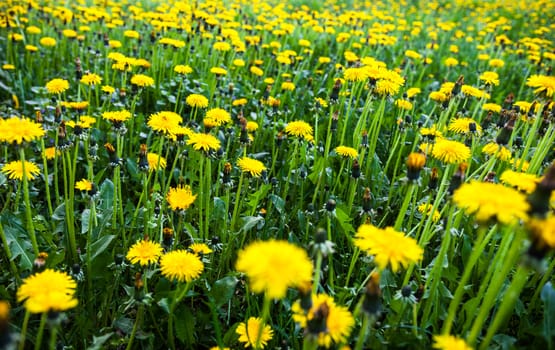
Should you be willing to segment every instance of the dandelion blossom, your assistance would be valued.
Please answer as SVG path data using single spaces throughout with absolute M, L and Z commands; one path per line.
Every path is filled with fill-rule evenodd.
M 80 80 L 81 83 L 88 85 L 97 85 L 101 83 L 102 79 L 99 75 L 93 73 L 89 73 L 84 75 L 83 76 Z
M 363 224 L 358 230 L 355 236 L 355 245 L 374 257 L 376 263 L 380 269 L 384 269 L 390 265 L 393 272 L 397 272 L 401 266 L 408 267 L 411 263 L 415 263 L 421 260 L 423 256 L 423 250 L 413 238 L 405 236 L 403 233 L 397 231 L 391 227 L 381 229 L 369 224 Z
M 187 141 L 187 145 L 192 145 L 195 150 L 205 152 L 214 151 L 218 150 L 221 146 L 220 140 L 214 136 L 210 134 L 199 133 L 195 133 L 190 135 Z
M 206 108 L 208 105 L 208 100 L 205 96 L 198 94 L 192 94 L 188 96 L 187 95 L 186 102 L 190 107 L 201 108 Z
M 507 161 L 511 159 L 512 155 L 510 150 L 504 146 L 498 144 L 494 142 L 491 142 L 487 144 L 482 148 L 482 152 L 490 156 L 493 156 L 503 161 Z
M 82 191 L 86 191 L 88 192 L 92 190 L 93 188 L 93 183 L 86 179 L 82 179 L 82 180 L 76 182 L 75 185 L 75 189 Z
M 6 142 L 10 144 L 16 143 L 17 144 L 21 144 L 24 142 L 29 142 L 40 138 L 45 135 L 45 131 L 42 127 L 42 125 L 34 122 L 26 118 L 19 118 L 14 117 L 6 119 L 0 119 L 0 142 Z
M 53 311 L 58 312 L 67 310 L 76 307 L 79 302 L 75 297 L 76 282 L 66 273 L 50 269 L 46 269 L 25 279 L 23 283 L 19 288 L 17 292 L 17 298 L 18 302 L 23 302 L 26 309 L 32 313 L 43 313 Z
M 136 74 L 131 77 L 130 83 L 131 81 L 131 84 L 136 85 L 140 87 L 149 87 L 154 85 L 155 83 L 154 79 L 146 75 L 142 74 Z
M 555 77 L 550 76 L 540 75 L 534 74 L 527 79 L 526 85 L 535 88 L 534 93 L 539 94 L 545 94 L 546 97 L 552 97 L 555 92 Z
M 306 311 L 302 309 L 300 301 L 295 302 L 292 307 L 293 314 L 292 319 L 303 328 L 305 328 L 305 333 L 316 338 L 319 345 L 328 348 L 333 344 L 341 344 L 346 342 L 355 323 L 354 318 L 350 311 L 346 307 L 337 305 L 331 296 L 324 294 L 318 294 L 311 297 L 312 306 Z
M 452 164 L 460 163 L 465 161 L 469 159 L 471 155 L 470 148 L 463 144 L 457 141 L 453 141 L 445 139 L 437 140 L 432 150 L 432 156 L 437 159 L 445 163 Z
M 46 88 L 49 93 L 54 94 L 59 94 L 64 92 L 69 89 L 69 83 L 67 80 L 63 79 L 56 78 L 51 80 L 46 84 Z
M 243 157 L 238 160 L 237 164 L 242 171 L 245 172 L 249 173 L 251 176 L 256 177 L 260 177 L 263 171 L 267 170 L 266 169 L 265 165 L 261 162 L 255 159 L 254 159 L 247 157 Z
M 120 110 L 122 111 L 111 111 L 103 112 L 102 115 L 103 118 L 112 122 L 124 122 L 130 119 L 132 115 L 129 111 L 125 110 Z
M 345 146 L 338 146 L 335 148 L 335 152 L 341 156 L 347 158 L 349 158 L 354 159 L 358 157 L 358 154 L 357 150 L 351 147 Z
M 467 134 L 471 132 L 475 132 L 479 134 L 482 132 L 482 128 L 474 119 L 470 118 L 458 118 L 451 120 L 448 126 L 448 130 L 457 133 L 463 134 Z
M 197 196 L 193 194 L 191 188 L 188 186 L 179 186 L 175 188 L 170 188 L 166 197 L 169 205 L 172 210 L 187 210 L 194 202 Z
M 454 203 L 459 207 L 463 208 L 468 215 L 475 215 L 477 220 L 481 222 L 486 222 L 491 219 L 497 219 L 500 223 L 507 224 L 513 223 L 519 219 L 526 220 L 528 216 L 529 205 L 525 195 L 511 188 L 498 184 L 486 182 L 471 181 L 462 185 L 454 192 L 453 199 Z
M 24 173 L 28 180 L 33 180 L 39 173 L 40 175 L 40 170 L 36 164 L 25 160 L 24 167 L 26 169 L 23 169 L 23 163 L 20 161 L 12 161 L 12 162 L 5 164 L 2 168 L 1 172 L 7 175 L 9 179 L 13 179 L 22 180 Z
M 238 342 L 245 343 L 245 348 L 250 346 L 254 348 L 258 346 L 260 348 L 264 348 L 271 339 L 273 335 L 273 331 L 269 325 L 263 325 L 261 318 L 250 317 L 247 322 L 243 322 L 238 325 L 236 332 L 239 336 Z
M 176 280 L 180 282 L 189 282 L 199 277 L 204 269 L 204 265 L 198 256 L 184 250 L 176 250 L 171 252 L 170 252 L 163 255 L 160 260 L 160 269 L 163 276 L 171 280 Z
M 443 350 L 473 350 L 473 348 L 467 344 L 464 340 L 451 335 L 434 335 L 434 341 L 433 348 Z
M 303 121 L 294 121 L 289 123 L 288 123 L 286 127 L 285 126 L 285 131 L 288 135 L 292 136 L 301 137 L 307 139 L 311 137 L 312 137 L 313 132 L 313 128 L 307 123 Z
M 211 121 L 212 121 L 215 126 L 219 126 L 230 123 L 231 122 L 231 118 L 230 114 L 226 110 L 219 108 L 214 108 L 207 111 L 206 114 L 205 118 Z
M 260 241 L 252 243 L 238 253 L 238 259 L 236 265 L 237 270 L 246 274 L 249 280 L 251 290 L 256 293 L 266 293 L 267 298 L 280 299 L 284 297 L 289 287 L 297 287 L 303 284 L 311 281 L 313 268 L 312 264 L 305 250 L 294 245 L 286 241 L 271 240 L 269 241 Z
M 537 183 L 542 179 L 537 176 L 533 174 L 523 173 L 510 170 L 505 170 L 500 177 L 500 181 L 505 184 L 515 187 L 520 191 L 527 193 L 531 193 L 535 190 Z
M 182 121 L 182 117 L 178 114 L 170 111 L 162 111 L 157 113 L 150 115 L 149 120 L 147 124 L 151 129 L 157 132 L 164 134 L 168 136 L 173 136 L 175 133 L 175 129 L 179 127 L 179 125 Z
M 138 264 L 142 266 L 146 266 L 152 263 L 156 263 L 161 255 L 163 251 L 162 247 L 159 243 L 148 240 L 140 240 L 130 247 L 126 256 L 127 260 L 134 264 Z
M 152 171 L 158 170 L 166 168 L 167 162 L 166 158 L 163 157 L 157 154 L 148 152 L 150 153 L 147 153 L 147 159 L 149 166 L 149 170 Z

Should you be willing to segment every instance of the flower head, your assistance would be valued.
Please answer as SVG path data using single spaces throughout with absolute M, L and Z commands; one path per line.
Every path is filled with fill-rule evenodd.
M 345 146 L 339 146 L 335 148 L 335 152 L 341 156 L 347 158 L 349 158 L 354 159 L 358 157 L 358 153 L 357 150 L 351 147 Z
M 494 217 L 499 223 L 508 224 L 512 223 L 519 219 L 526 220 L 528 217 L 527 212 L 530 206 L 526 200 L 525 195 L 511 188 L 498 184 L 486 182 L 471 181 L 462 185 L 454 192 L 453 199 L 456 205 L 464 209 L 467 214 L 474 214 L 479 222 L 486 222 Z
M 443 350 L 473 350 L 473 348 L 467 344 L 464 340 L 451 335 L 434 335 L 434 341 L 433 348 Z
M 498 73 L 490 71 L 486 71 L 480 75 L 479 79 L 485 83 L 483 84 L 490 85 L 495 85 L 495 86 L 499 85 L 499 77 Z
M 254 159 L 247 157 L 243 157 L 238 160 L 237 164 L 241 169 L 244 172 L 248 172 L 251 176 L 256 177 L 260 177 L 263 171 L 267 170 L 266 169 L 265 165 L 261 162 L 255 159 Z
M 533 192 L 537 185 L 537 184 L 541 179 L 537 176 L 533 174 L 523 173 L 510 170 L 505 170 L 500 177 L 500 181 L 505 184 L 507 184 L 516 188 L 520 191 L 527 193 Z
M 193 72 L 193 69 L 188 65 L 176 65 L 174 68 L 174 72 L 185 75 Z
M 186 102 L 190 107 L 200 108 L 204 108 L 208 107 L 208 100 L 205 96 L 198 94 L 192 94 L 188 96 L 187 95 Z
M 189 186 L 179 186 L 175 188 L 170 188 L 166 197 L 169 205 L 172 210 L 187 210 L 194 202 L 197 196 L 193 194 Z
M 423 256 L 423 250 L 413 238 L 405 236 L 404 234 L 395 230 L 391 227 L 381 229 L 369 224 L 362 224 L 359 228 L 355 236 L 355 245 L 369 254 L 374 256 L 375 261 L 381 270 L 390 265 L 393 272 L 397 272 L 400 266 L 407 267 L 412 263 L 415 263 L 421 260 Z
M 194 243 L 190 245 L 189 248 L 194 254 L 198 255 L 205 254 L 209 254 L 213 252 L 213 251 L 207 244 L 203 243 Z
M 187 141 L 187 145 L 192 145 L 195 150 L 205 152 L 214 151 L 218 150 L 221 146 L 220 140 L 214 136 L 210 134 L 199 133 L 195 133 L 191 135 Z
M 555 77 L 551 76 L 541 75 L 534 74 L 527 79 L 526 85 L 535 88 L 534 93 L 539 94 L 543 94 L 547 97 L 552 97 L 555 92 Z
M 313 128 L 309 124 L 304 121 L 294 121 L 289 123 L 288 123 L 286 127 L 285 128 L 285 132 L 289 135 L 299 137 L 301 137 L 305 139 L 310 139 L 312 136 L 313 132 Z
M 131 77 L 130 83 L 131 81 L 131 84 L 136 85 L 140 87 L 148 87 L 153 86 L 155 82 L 154 79 L 146 75 L 142 74 L 136 74 Z
M 272 340 L 273 331 L 269 325 L 264 325 L 261 318 L 250 317 L 245 324 L 245 322 L 240 323 L 236 329 L 236 332 L 239 336 L 239 342 L 245 343 L 245 348 L 249 347 L 249 346 L 262 348 L 267 345 L 268 341 Z
M 1 171 L 5 174 L 11 179 L 23 180 L 24 173 L 28 180 L 33 180 L 39 173 L 40 175 L 40 170 L 36 164 L 32 162 L 25 161 L 24 165 L 21 161 L 13 161 L 8 163 L 3 166 Z
M 156 263 L 161 255 L 163 251 L 162 247 L 159 243 L 148 240 L 140 240 L 130 247 L 126 256 L 127 260 L 134 264 L 139 264 L 142 266 L 146 266 L 152 263 Z
M 206 114 L 205 118 L 211 120 L 216 126 L 220 126 L 231 122 L 231 117 L 229 113 L 223 109 L 219 108 L 214 108 L 207 111 Z
M 19 118 L 13 117 L 6 119 L 0 119 L 0 142 L 3 142 L 20 144 L 24 142 L 29 142 L 40 138 L 45 135 L 45 131 L 42 127 L 42 125 L 34 122 L 26 118 Z
M 175 137 L 175 131 L 179 126 L 183 119 L 180 115 L 174 112 L 168 111 L 162 111 L 157 113 L 150 115 L 149 120 L 147 124 L 151 129 L 155 131 L 163 134 L 172 138 Z
M 76 182 L 75 185 L 75 189 L 82 191 L 88 191 L 86 192 L 92 191 L 93 187 L 93 183 L 86 179 L 82 179 L 82 180 Z
M 204 265 L 198 256 L 184 250 L 176 250 L 171 252 L 170 252 L 163 255 L 160 260 L 160 266 L 162 275 L 171 280 L 176 280 L 180 282 L 189 282 L 199 277 L 204 269 Z
M 417 209 L 419 213 L 423 214 L 423 216 L 432 216 L 432 220 L 434 223 L 438 221 L 441 217 L 441 215 L 437 210 L 433 211 L 433 205 L 428 203 L 423 203 L 418 206 Z
M 445 163 L 452 164 L 460 163 L 465 161 L 469 159 L 471 155 L 470 149 L 465 145 L 457 141 L 453 141 L 445 139 L 441 139 L 436 141 L 432 150 L 432 156 L 437 159 Z
M 112 122 L 124 122 L 130 119 L 132 115 L 129 111 L 125 110 L 120 110 L 122 111 L 111 111 L 103 112 L 102 115 L 103 118 Z
M 159 154 L 152 153 L 148 152 L 150 153 L 147 153 L 147 159 L 149 166 L 149 170 L 152 171 L 156 170 L 165 169 L 167 164 L 167 162 L 165 158 L 158 155 Z
M 493 156 L 503 161 L 507 161 L 511 159 L 512 155 L 510 150 L 504 146 L 500 145 L 495 142 L 491 142 L 487 144 L 482 148 L 482 152 L 490 156 Z
M 101 83 L 102 79 L 99 75 L 93 73 L 84 74 L 80 81 L 82 83 L 88 85 L 97 85 Z
M 54 94 L 58 94 L 62 93 L 68 89 L 69 89 L 69 83 L 67 80 L 63 79 L 56 78 L 51 80 L 46 84 L 46 88 L 49 93 Z
M 236 265 L 237 270 L 244 273 L 248 276 L 251 290 L 256 293 L 266 293 L 266 297 L 280 299 L 284 297 L 288 287 L 296 287 L 304 283 L 310 282 L 312 277 L 312 263 L 308 257 L 306 251 L 286 241 L 271 240 L 269 241 L 260 241 L 252 243 L 238 253 L 238 259 Z
M 448 130 L 457 133 L 463 134 L 467 134 L 471 132 L 475 132 L 480 134 L 482 130 L 481 126 L 472 118 L 459 118 L 457 119 L 452 119 L 448 126 Z
M 46 269 L 27 278 L 20 287 L 17 292 L 17 298 L 18 302 L 23 302 L 26 309 L 32 313 L 43 313 L 51 311 L 64 311 L 73 308 L 78 305 L 78 300 L 74 296 L 77 285 L 75 281 L 66 273 L 50 269 Z
M 316 338 L 319 345 L 328 348 L 333 344 L 338 344 L 345 343 L 354 325 L 354 318 L 347 308 L 343 306 L 336 305 L 332 297 L 324 294 L 312 295 L 311 301 L 313 305 L 306 311 L 302 308 L 300 299 L 292 305 L 293 316 L 293 320 L 305 329 L 305 333 Z

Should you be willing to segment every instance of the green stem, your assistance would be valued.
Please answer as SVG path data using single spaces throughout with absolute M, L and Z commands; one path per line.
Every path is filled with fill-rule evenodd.
M 395 230 L 400 231 L 402 223 L 405 217 L 413 192 L 416 187 L 414 183 L 413 184 L 412 182 L 408 184 L 407 194 L 406 192 L 405 197 L 400 210 L 396 219 L 394 227 Z
M 53 325 L 51 330 L 49 346 L 49 350 L 56 350 L 56 346 L 57 336 L 58 327 L 57 325 Z
M 24 318 L 20 335 L 18 350 L 24 350 L 25 346 L 26 335 L 30 316 L 30 313 L 26 308 Z
M 479 349 L 483 350 L 487 349 L 489 344 L 496 332 L 506 321 L 506 320 L 514 309 L 514 305 L 526 283 L 528 279 L 528 267 L 520 264 L 511 283 L 503 297 L 498 310 L 492 322 L 488 328 L 485 338 L 481 344 Z
M 232 218 L 230 227 L 232 231 L 235 229 L 236 222 L 237 218 L 238 210 L 241 203 L 241 190 L 243 182 L 244 174 L 242 171 L 241 173 L 237 190 Z
M 135 337 L 140 321 L 141 321 L 144 309 L 144 305 L 142 303 L 139 307 L 134 324 L 130 337 L 129 341 L 127 345 L 126 350 L 128 350 L 132 349 L 132 347 Z
M 47 314 L 48 313 L 44 312 L 41 314 L 41 318 L 39 327 L 35 343 L 35 347 L 34 348 L 35 350 L 39 350 L 41 348 L 43 335 L 44 333 L 44 329 L 46 322 Z
M 370 327 L 369 322 L 369 316 L 363 312 L 361 329 L 360 329 L 358 337 L 354 350 L 362 350 L 366 341 L 367 335 L 367 333 Z
M 312 291 L 313 294 L 317 294 L 318 289 L 320 281 L 321 268 L 323 257 L 322 252 L 318 250 L 316 259 L 316 263 L 314 273 L 314 279 Z
M 22 166 L 22 180 L 24 195 L 25 207 L 27 230 L 30 236 L 32 244 L 35 257 L 38 256 L 39 252 L 32 216 L 32 212 L 29 195 L 29 191 L 28 187 L 29 185 L 25 167 L 25 156 L 24 149 L 22 146 L 19 150 Z

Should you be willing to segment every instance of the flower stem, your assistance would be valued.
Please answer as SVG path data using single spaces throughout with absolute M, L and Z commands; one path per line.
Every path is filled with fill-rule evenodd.
M 27 224 L 27 230 L 30 236 L 35 256 L 38 256 L 39 252 L 33 221 L 32 216 L 32 212 L 29 195 L 28 183 L 28 179 L 25 167 L 25 156 L 24 149 L 22 146 L 19 150 L 22 166 L 22 178 L 24 195 L 25 207 L 26 218 Z
M 369 316 L 364 313 L 363 312 L 362 319 L 362 324 L 359 333 L 358 337 L 354 350 L 362 350 L 366 341 L 368 331 L 370 326 L 369 323 Z
M 18 350 L 24 350 L 25 346 L 26 335 L 30 316 L 30 312 L 26 309 L 23 322 L 21 331 L 20 336 L 19 345 Z
M 46 322 L 47 313 L 45 312 L 44 311 L 41 315 L 41 318 L 39 327 L 35 343 L 35 347 L 34 348 L 35 350 L 39 350 L 41 347 L 42 340 L 44 332 L 44 329 Z
M 126 350 L 128 350 L 132 349 L 133 342 L 140 322 L 141 321 L 144 309 L 144 305 L 141 304 L 138 309 L 138 310 L 133 328 L 130 337 L 129 341 L 127 345 Z
M 407 194 L 406 192 L 405 197 L 400 210 L 398 214 L 397 218 L 395 222 L 394 229 L 398 231 L 401 229 L 402 224 L 404 217 L 405 219 L 406 212 L 413 194 L 414 190 L 416 187 L 412 182 L 408 184 Z
M 241 194 L 241 190 L 243 182 L 244 175 L 243 171 L 240 176 L 236 195 L 235 199 L 235 203 L 230 227 L 232 231 L 235 229 L 236 222 L 237 218 L 238 211 L 241 201 L 241 197 L 240 199 Z

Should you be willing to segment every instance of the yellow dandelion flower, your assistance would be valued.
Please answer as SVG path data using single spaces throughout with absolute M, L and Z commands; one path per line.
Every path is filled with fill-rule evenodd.
M 264 75 L 264 71 L 258 67 L 256 66 L 251 66 L 249 70 L 251 73 L 257 76 L 261 76 L 260 77 Z
M 249 101 L 245 98 L 240 98 L 242 99 L 237 99 L 232 102 L 232 106 L 242 106 L 244 105 Z
M 2 168 L 1 172 L 8 176 L 9 179 L 23 180 L 24 173 L 28 180 L 34 180 L 37 175 L 40 174 L 40 170 L 36 164 L 25 160 L 24 166 L 24 170 L 22 161 L 12 161 L 12 162 L 5 164 Z
M 56 45 L 57 43 L 56 39 L 55 39 L 51 37 L 44 37 L 39 40 L 40 45 L 46 47 L 52 47 Z
M 210 69 L 210 72 L 218 76 L 228 75 L 227 74 L 227 70 L 223 68 L 219 67 L 214 67 Z
M 75 185 L 75 189 L 77 189 L 81 191 L 86 191 L 88 192 L 92 190 L 93 188 L 93 183 L 86 179 L 82 179 L 82 180 L 76 182 Z
M 171 280 L 176 280 L 179 282 L 189 282 L 199 277 L 204 269 L 204 265 L 198 256 L 185 250 L 176 250 L 171 252 L 170 252 L 163 255 L 160 260 L 160 269 L 163 276 Z
M 204 108 L 208 107 L 208 100 L 205 96 L 198 94 L 192 94 L 188 96 L 187 95 L 186 102 L 190 107 L 200 108 Z
M 489 111 L 497 113 L 501 112 L 502 107 L 499 105 L 495 103 L 485 103 L 482 107 L 483 110 L 485 111 Z
M 500 223 L 509 224 L 514 222 L 519 219 L 526 220 L 528 211 L 530 206 L 526 200 L 525 195 L 511 188 L 498 184 L 486 182 L 471 181 L 460 186 L 454 193 L 453 200 L 456 205 L 464 209 L 466 213 L 470 215 L 474 214 L 479 222 L 486 222 L 491 219 L 497 219 Z
M 343 75 L 345 80 L 355 82 L 361 82 L 366 81 L 369 77 L 367 69 L 364 67 L 351 67 L 353 68 L 348 68 L 344 70 Z
M 245 172 L 249 173 L 251 176 L 256 177 L 260 177 L 263 171 L 267 169 L 263 163 L 255 159 L 254 159 L 247 157 L 243 157 L 238 160 L 237 164 L 242 171 Z
M 269 241 L 259 241 L 252 243 L 238 253 L 238 257 L 236 265 L 237 270 L 246 274 L 252 291 L 256 293 L 265 293 L 267 298 L 280 299 L 284 297 L 289 287 L 297 287 L 311 281 L 313 268 L 312 263 L 307 254 L 306 251 L 286 241 L 271 240 Z
M 300 300 L 295 302 L 292 307 L 293 315 L 293 320 L 305 329 L 305 333 L 316 338 L 319 345 L 324 347 L 329 348 L 334 344 L 341 344 L 346 342 L 354 326 L 355 322 L 353 316 L 347 307 L 337 305 L 332 297 L 324 294 L 312 295 L 312 304 L 307 313 L 302 307 Z
M 345 146 L 338 146 L 335 148 L 335 152 L 341 156 L 347 158 L 349 158 L 354 159 L 358 157 L 358 154 L 357 150 L 351 147 Z
M 126 257 L 132 264 L 138 264 L 142 266 L 146 266 L 152 263 L 156 263 L 163 252 L 163 248 L 159 243 L 148 240 L 139 240 L 129 248 Z
M 530 193 L 534 191 L 538 182 L 542 179 L 541 178 L 533 174 L 518 172 L 510 170 L 505 170 L 499 178 L 502 183 L 515 187 L 520 191 L 522 191 L 526 193 Z
M 131 77 L 130 83 L 131 81 L 131 84 L 136 85 L 140 87 L 149 87 L 154 85 L 155 83 L 154 79 L 146 75 L 142 74 L 136 74 Z
M 0 142 L 5 142 L 11 144 L 21 144 L 24 142 L 30 142 L 41 138 L 45 135 L 45 131 L 42 127 L 42 125 L 25 118 L 11 117 L 13 118 L 4 119 L 0 118 Z
M 543 94 L 547 97 L 552 97 L 555 92 L 555 77 L 551 76 L 541 75 L 534 74 L 527 79 L 526 85 L 535 88 L 534 93 L 539 94 Z
M 402 99 L 398 99 L 395 101 L 395 105 L 399 108 L 405 110 L 410 110 L 413 108 L 413 104 L 410 101 Z
M 395 230 L 391 227 L 381 229 L 369 224 L 364 224 L 359 227 L 355 236 L 355 245 L 369 254 L 374 256 L 374 260 L 380 269 L 384 269 L 390 266 L 393 272 L 397 272 L 401 266 L 406 268 L 411 264 L 421 260 L 423 256 L 423 250 L 413 238 L 405 236 L 404 234 Z
M 184 186 L 180 185 L 175 188 L 170 188 L 167 194 L 166 199 L 169 205 L 172 210 L 187 210 L 194 202 L 197 196 L 198 195 L 193 195 L 192 191 L 190 186 Z
M 239 336 L 239 342 L 244 343 L 246 348 L 250 346 L 254 348 L 264 348 L 267 344 L 273 337 L 273 331 L 269 325 L 264 325 L 261 318 L 250 317 L 246 322 L 241 322 L 236 329 L 236 332 Z
M 46 84 L 46 88 L 49 93 L 54 94 L 59 94 L 65 92 L 68 88 L 69 90 L 69 83 L 67 80 L 63 79 L 56 78 L 51 80 Z
M 102 115 L 103 118 L 112 122 L 124 122 L 130 119 L 132 116 L 130 112 L 126 110 L 122 110 L 120 111 L 111 111 L 103 112 Z
M 152 153 L 148 152 L 150 153 L 147 153 L 147 159 L 149 166 L 149 171 L 153 171 L 157 170 L 164 169 L 166 168 L 167 162 L 165 158 L 158 155 L 159 154 Z
M 287 91 L 294 91 L 295 89 L 295 84 L 289 81 L 288 81 L 281 83 L 281 89 Z
M 60 153 L 56 148 L 57 147 L 49 147 L 44 149 L 44 156 L 47 160 L 51 160 L 55 158 L 57 154 L 61 154 Z
M 175 112 L 169 111 L 162 111 L 157 113 L 150 115 L 147 125 L 153 130 L 157 132 L 161 133 L 167 136 L 174 136 L 175 130 L 183 120 L 181 116 Z
M 473 348 L 467 344 L 464 340 L 451 335 L 434 335 L 434 341 L 433 348 L 443 350 L 473 350 Z
M 206 119 L 210 119 L 214 122 L 215 126 L 219 126 L 230 123 L 231 121 L 231 115 L 225 110 L 221 108 L 215 108 L 208 110 L 206 113 Z
M 101 87 L 102 92 L 103 92 L 109 95 L 113 94 L 115 92 L 115 88 L 111 86 L 107 85 L 105 85 Z
M 499 77 L 498 73 L 490 71 L 486 71 L 480 75 L 479 79 L 485 83 L 483 84 L 498 86 L 499 84 Z
M 447 67 L 453 67 L 458 65 L 459 63 L 459 61 L 455 58 L 451 57 L 444 59 L 444 65 Z
M 285 126 L 285 131 L 288 135 L 292 136 L 301 137 L 306 139 L 310 137 L 312 137 L 313 132 L 313 128 L 309 124 L 304 121 L 294 121 L 289 123 L 288 123 L 286 127 Z
M 174 68 L 174 72 L 184 75 L 189 74 L 193 72 L 193 69 L 188 65 L 176 65 Z
M 445 139 L 440 139 L 436 141 L 436 142 L 432 150 L 432 156 L 442 162 L 450 164 L 454 164 L 463 162 L 469 159 L 471 155 L 470 148 L 462 143 Z
M 463 134 L 467 134 L 471 132 L 475 132 L 479 134 L 482 132 L 482 128 L 476 121 L 471 118 L 455 118 L 450 121 L 448 126 L 448 130 L 457 133 Z
M 84 74 L 80 81 L 82 83 L 88 85 L 97 85 L 101 83 L 102 79 L 99 75 L 93 73 Z
M 419 88 L 410 88 L 406 90 L 407 98 L 411 99 L 413 97 L 421 93 L 421 89 Z
M 17 292 L 17 298 L 18 302 L 23 302 L 26 309 L 32 313 L 44 313 L 53 311 L 58 312 L 64 311 L 73 308 L 77 306 L 78 301 L 75 297 L 76 282 L 66 273 L 49 269 L 47 269 L 39 273 L 34 274 L 25 279 Z
M 438 138 L 442 138 L 443 137 L 443 133 L 439 130 L 438 130 L 436 125 L 434 124 L 430 127 L 424 127 L 420 129 L 420 133 L 421 135 L 430 139 Z
M 483 98 L 487 99 L 491 96 L 485 92 L 479 89 L 469 85 L 464 84 L 466 85 L 462 85 L 461 89 L 461 93 L 466 96 L 472 96 L 478 98 Z
M 493 156 L 503 161 L 507 161 L 511 159 L 512 157 L 511 152 L 509 149 L 502 145 L 500 145 L 494 142 L 490 142 L 483 147 L 482 150 L 483 153 L 489 155 L 489 156 Z
M 221 147 L 221 143 L 219 139 L 214 136 L 210 134 L 200 133 L 196 133 L 189 135 L 189 138 L 186 143 L 188 145 L 192 145 L 194 150 L 206 152 L 213 151 L 217 151 Z
M 422 214 L 424 215 L 422 216 L 432 216 L 432 220 L 433 222 L 437 222 L 440 218 L 441 217 L 440 213 L 436 210 L 432 212 L 433 206 L 432 204 L 427 203 L 423 203 L 417 207 L 418 212 Z
M 499 59 L 492 59 L 488 61 L 489 66 L 496 68 L 500 68 L 504 66 L 505 64 L 503 60 Z
M 195 255 L 199 255 L 203 254 L 203 255 L 212 253 L 213 251 L 207 244 L 203 243 L 194 243 L 190 245 L 189 248 Z

